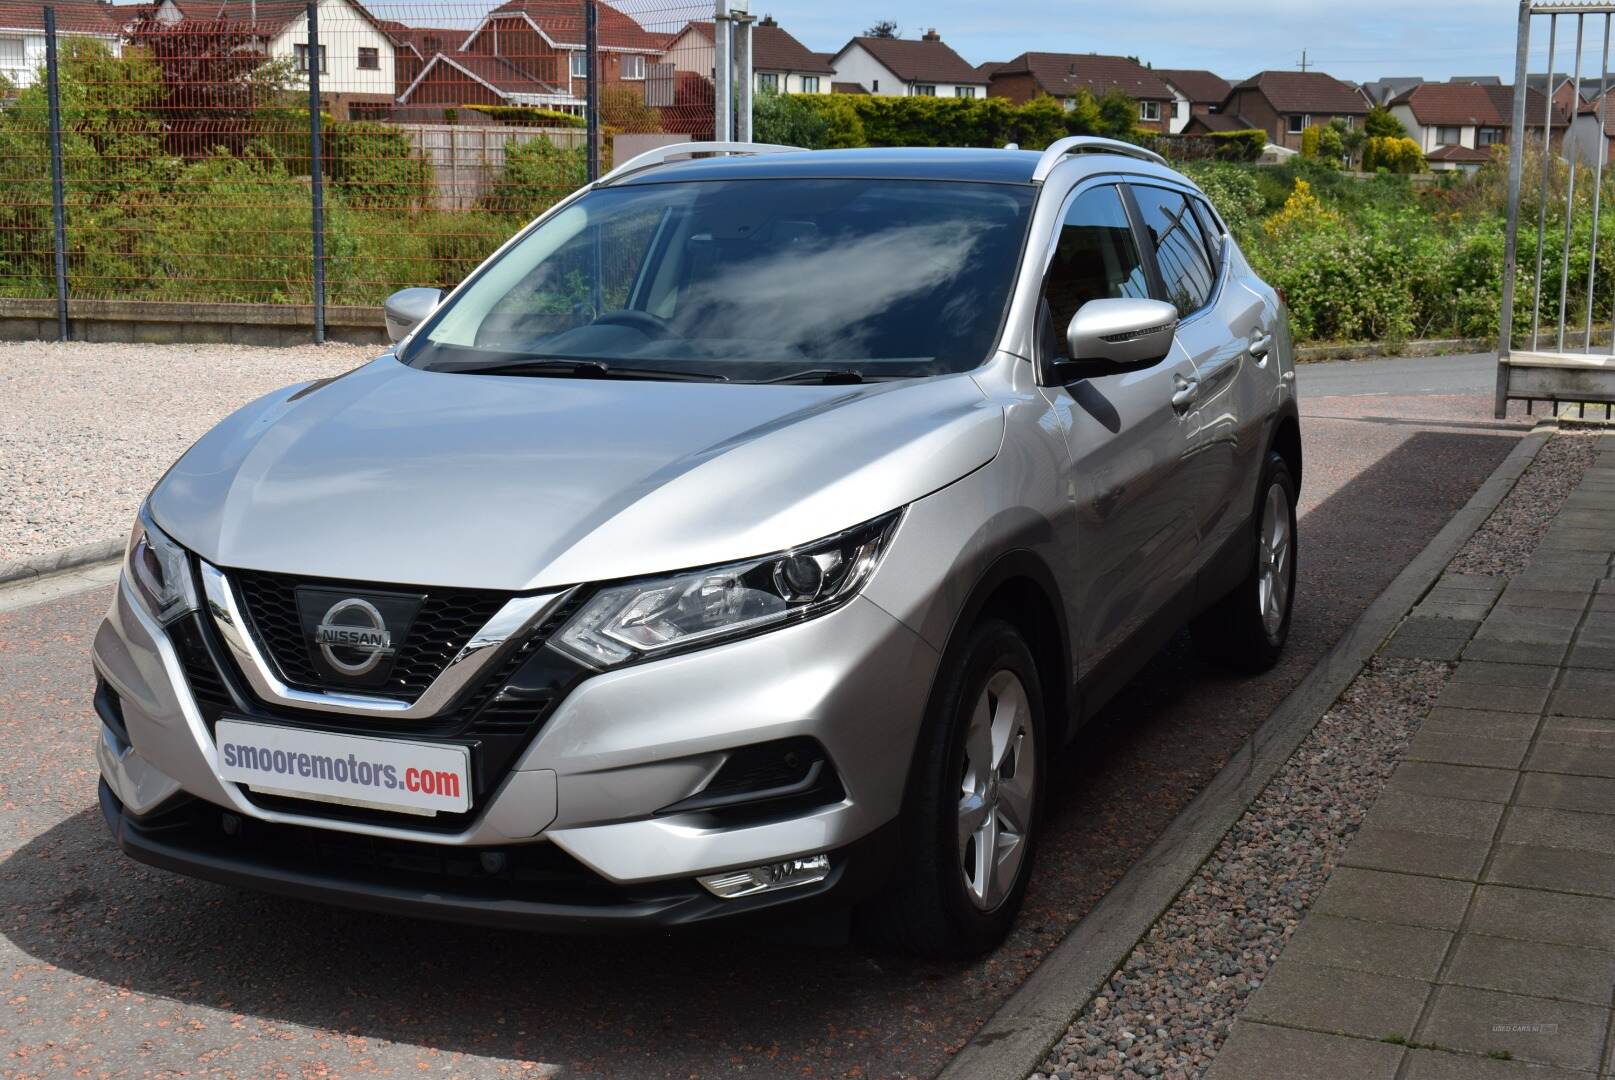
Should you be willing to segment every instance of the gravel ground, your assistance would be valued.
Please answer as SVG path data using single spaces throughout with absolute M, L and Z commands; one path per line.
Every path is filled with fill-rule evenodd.
M 1544 446 L 1508 498 L 1504 500 L 1448 566 L 1449 573 L 1513 576 L 1523 570 L 1540 540 L 1596 454 L 1597 431 L 1570 431 L 1557 436 Z
M 1334 704 L 1296 753 L 1230 831 L 1200 871 L 1073 1024 L 1031 1080 L 1101 1077 L 1189 1080 L 1205 1074 L 1248 996 L 1258 987 L 1325 883 L 1449 676 L 1453 666 L 1435 662 L 1375 658 Z M 1449 566 L 1448 572 L 1512 573 L 1523 567 L 1557 509 L 1593 459 L 1594 440 L 1577 433 L 1552 439 L 1514 489 Z
M 277 387 L 340 373 L 365 362 L 381 351 L 375 346 L 313 345 L 289 348 L 21 342 L 0 344 L 0 564 L 124 535 L 142 498 L 169 465 L 199 436 L 232 410 Z

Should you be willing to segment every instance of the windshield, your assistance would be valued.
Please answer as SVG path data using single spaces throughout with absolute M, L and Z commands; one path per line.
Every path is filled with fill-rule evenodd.
M 574 373 L 616 367 L 753 381 L 817 374 L 872 378 L 931 375 L 972 369 L 987 360 L 1002 321 L 1028 222 L 1033 188 L 983 183 L 853 179 L 772 179 L 630 185 L 593 191 L 526 235 L 421 329 L 404 361 L 430 370 L 533 371 L 535 361 L 574 361 Z

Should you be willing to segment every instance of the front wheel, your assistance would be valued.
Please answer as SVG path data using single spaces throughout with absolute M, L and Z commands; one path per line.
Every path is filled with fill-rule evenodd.
M 1021 633 L 1005 621 L 988 620 L 973 631 L 947 675 L 934 706 L 936 712 L 923 737 L 912 783 L 917 785 L 905 819 L 905 864 L 897 887 L 865 910 L 865 926 L 884 941 L 918 954 L 939 957 L 970 957 L 995 947 L 1008 932 L 1025 895 L 1042 796 L 1043 702 L 1037 668 Z
M 1253 526 L 1256 530 L 1253 563 L 1244 581 L 1191 623 L 1191 635 L 1197 652 L 1207 660 L 1242 671 L 1257 673 L 1273 666 L 1281 653 L 1290 629 L 1296 577 L 1296 486 L 1286 461 L 1278 453 L 1269 453 L 1264 463 Z

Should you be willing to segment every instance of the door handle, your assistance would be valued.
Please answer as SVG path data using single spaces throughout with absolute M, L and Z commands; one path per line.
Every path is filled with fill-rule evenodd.
M 1199 393 L 1200 384 L 1198 379 L 1187 378 L 1178 374 L 1175 378 L 1175 390 L 1171 397 L 1172 406 L 1179 411 L 1185 410 L 1195 403 Z
M 1259 360 L 1264 359 L 1270 350 L 1273 342 L 1272 334 L 1261 334 L 1251 340 L 1248 350 L 1252 357 Z

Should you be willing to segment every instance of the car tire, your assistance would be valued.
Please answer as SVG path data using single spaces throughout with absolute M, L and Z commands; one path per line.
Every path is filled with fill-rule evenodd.
M 1279 659 L 1290 629 L 1296 581 L 1297 545 L 1296 508 L 1297 488 L 1287 462 L 1280 454 L 1269 452 L 1264 462 L 1251 527 L 1256 533 L 1250 571 L 1237 587 L 1190 623 L 1191 636 L 1197 653 L 1208 661 L 1243 672 L 1256 673 L 1270 669 Z
M 1047 724 L 1038 670 L 1024 637 L 1012 624 L 994 617 L 976 625 L 954 659 L 949 658 L 918 747 L 904 823 L 900 874 L 894 887 L 859 912 L 864 937 L 919 955 L 940 958 L 967 958 L 993 949 L 1007 936 L 1026 894 L 1042 801 Z

